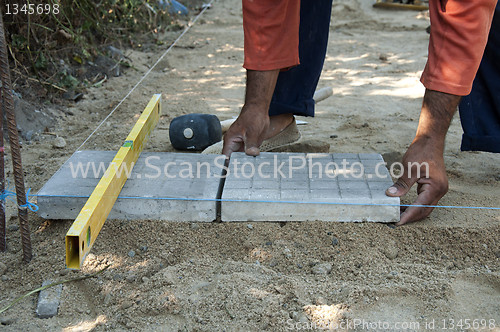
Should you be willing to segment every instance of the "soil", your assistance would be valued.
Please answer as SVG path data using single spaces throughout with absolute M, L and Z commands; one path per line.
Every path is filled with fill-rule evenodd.
M 23 263 L 15 206 L 8 200 L 8 251 L 0 254 L 0 275 L 0 309 L 48 279 L 59 280 L 95 272 L 110 264 L 109 269 L 94 278 L 64 284 L 58 316 L 40 320 L 35 314 L 37 296 L 33 295 L 21 301 L 0 316 L 0 331 L 285 331 L 295 328 L 305 329 L 325 318 L 334 324 L 361 321 L 379 324 L 376 330 L 415 330 L 448 328 L 465 330 L 500 331 L 500 214 L 497 210 L 438 208 L 426 220 L 401 227 L 375 223 L 331 223 L 321 222 L 287 223 L 179 223 L 150 220 L 107 220 L 81 271 L 64 270 L 64 237 L 73 221 L 44 220 L 29 212 L 34 256 L 30 263 Z M 389 162 L 399 160 L 411 141 L 417 126 L 424 88 L 418 80 L 426 61 L 429 23 L 428 12 L 397 11 L 372 8 L 372 2 L 363 0 L 334 0 L 327 59 L 318 88 L 332 86 L 335 95 L 318 104 L 315 118 L 307 118 L 308 124 L 300 127 L 304 137 L 330 142 L 330 152 L 382 153 Z M 151 72 L 138 87 L 87 142 L 81 149 L 117 150 L 153 94 L 162 93 L 163 115 L 147 146 L 146 151 L 174 151 L 168 140 L 168 123 L 176 116 L 189 113 L 211 113 L 223 120 L 237 115 L 244 97 L 243 40 L 241 0 L 218 0 Z M 44 112 L 51 118 L 33 130 L 31 139 L 23 138 L 23 160 L 27 186 L 35 193 L 74 152 L 165 51 L 166 47 L 153 50 L 126 52 L 136 70 L 129 68 L 99 87 L 90 88 L 81 100 L 56 109 L 46 105 Z M 460 151 L 461 127 L 457 114 L 448 133 L 445 157 L 451 191 L 440 201 L 441 205 L 498 207 L 500 189 L 500 155 Z M 68 143 L 62 148 L 52 147 L 56 135 Z M 414 192 L 403 199 L 402 203 L 411 203 L 416 196 Z

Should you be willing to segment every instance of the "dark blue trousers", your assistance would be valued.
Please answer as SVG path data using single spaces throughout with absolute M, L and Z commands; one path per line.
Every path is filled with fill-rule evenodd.
M 462 99 L 459 109 L 461 122 L 464 133 L 462 139 L 461 151 L 482 151 L 500 153 L 500 3 L 499 1 L 494 14 L 493 21 L 484 55 L 474 81 L 472 90 L 470 94 Z
M 269 110 L 269 115 L 274 115 L 292 113 L 296 115 L 309 116 L 314 116 L 314 102 L 313 97 L 323 66 L 327 47 L 330 21 L 332 4 L 332 0 L 306 0 L 301 2 L 299 36 L 299 52 L 300 64 L 286 71 L 280 72 Z

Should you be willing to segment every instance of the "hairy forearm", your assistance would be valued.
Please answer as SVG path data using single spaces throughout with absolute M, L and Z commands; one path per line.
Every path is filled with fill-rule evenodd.
M 433 140 L 438 144 L 442 144 L 444 148 L 444 140 L 454 114 L 461 99 L 461 96 L 454 95 L 427 89 L 424 96 L 417 132 L 415 136 L 415 140 L 422 139 L 428 139 Z
M 267 114 L 275 88 L 279 70 L 261 71 L 247 70 L 247 79 L 246 88 L 245 105 L 247 109 L 249 106 L 256 111 L 265 113 Z

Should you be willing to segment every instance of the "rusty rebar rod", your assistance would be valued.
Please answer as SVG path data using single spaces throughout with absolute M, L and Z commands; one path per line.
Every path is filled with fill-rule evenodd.
M 0 75 L 2 82 L 2 87 L 3 91 L 2 100 L 5 104 L 5 109 L 7 117 L 8 135 L 10 144 L 13 167 L 18 208 L 23 251 L 23 260 L 29 262 L 32 257 L 32 251 L 28 215 L 27 199 L 25 189 L 20 149 L 20 145 L 17 128 L 12 89 L 5 37 L 1 7 L 0 10 Z
M 4 151 L 3 128 L 3 117 L 5 106 L 4 107 L 3 90 L 3 83 L 0 88 L 0 101 L 1 99 L 0 108 L 0 169 L 0 193 L 4 193 L 5 187 L 4 159 Z M 2 198 L 4 199 L 0 199 L 0 252 L 6 251 L 6 228 L 5 205 L 5 197 Z

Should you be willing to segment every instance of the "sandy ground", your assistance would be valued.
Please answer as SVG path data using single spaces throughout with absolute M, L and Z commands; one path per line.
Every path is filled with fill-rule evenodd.
M 303 223 L 222 223 L 201 224 L 148 221 L 107 220 L 81 272 L 64 270 L 64 236 L 73 221 L 47 221 L 30 214 L 34 257 L 29 264 L 21 263 L 22 253 L 16 216 L 8 221 L 8 251 L 0 254 L 0 308 L 48 279 L 57 280 L 97 271 L 110 263 L 111 268 L 98 277 L 64 285 L 57 317 L 42 320 L 35 317 L 36 295 L 25 299 L 0 316 L 0 331 L 262 331 L 286 331 L 296 327 L 304 329 L 323 319 L 355 330 L 353 322 L 379 323 L 376 330 L 468 329 L 467 324 L 477 331 L 500 331 L 500 216 L 498 211 L 440 208 L 424 221 L 396 228 L 384 224 L 307 222 Z M 395 160 L 401 157 L 412 139 L 417 125 L 423 88 L 418 80 L 426 60 L 429 22 L 427 12 L 373 10 L 371 0 L 334 0 L 328 54 L 319 87 L 332 86 L 335 95 L 317 105 L 317 117 L 305 119 L 310 123 L 300 128 L 304 136 L 330 142 L 332 152 L 377 152 Z M 147 147 L 147 151 L 173 151 L 168 141 L 168 124 L 175 116 L 196 112 L 216 114 L 222 120 L 238 114 L 244 95 L 243 42 L 241 3 L 237 0 L 218 0 L 202 17 L 82 149 L 117 150 L 153 93 L 161 93 L 164 113 Z M 37 192 L 45 183 L 162 54 L 164 48 L 154 52 L 127 51 L 138 71 L 130 70 L 99 88 L 91 89 L 84 99 L 61 112 L 52 131 L 66 140 L 67 146 L 62 149 L 52 148 L 53 135 L 37 135 L 31 144 L 24 144 L 23 155 L 27 185 Z M 461 127 L 457 115 L 448 133 L 445 157 L 451 190 L 440 204 L 462 206 L 499 206 L 500 156 L 486 153 L 460 152 Z M 402 202 L 412 202 L 413 193 Z

